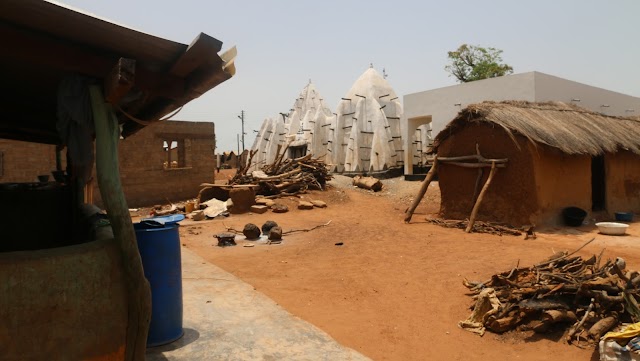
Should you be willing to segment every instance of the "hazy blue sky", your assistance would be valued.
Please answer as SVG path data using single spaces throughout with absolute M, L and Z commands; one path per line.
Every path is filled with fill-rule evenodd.
M 533 70 L 640 97 L 640 0 L 600 0 L 474 1 L 470 0 L 446 1 L 350 1 L 258 0 L 230 1 L 78 0 L 60 0 L 65 3 L 128 26 L 162 37 L 188 44 L 202 31 L 224 42 L 223 49 L 236 45 L 238 49 L 237 75 L 191 103 L 178 115 L 177 119 L 215 122 L 219 151 L 236 149 L 236 134 L 240 133 L 239 111 L 246 110 L 246 134 L 245 145 L 249 148 L 263 119 L 288 110 L 310 78 L 332 109 L 371 62 L 379 72 L 384 67 L 389 75 L 388 80 L 401 97 L 406 94 L 456 84 L 443 69 L 447 62 L 447 52 L 465 43 L 503 49 L 503 60 L 519 73 Z

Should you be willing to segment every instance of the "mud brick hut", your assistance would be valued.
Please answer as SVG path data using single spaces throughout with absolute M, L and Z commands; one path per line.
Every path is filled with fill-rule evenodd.
M 484 158 L 508 159 L 505 168 L 498 168 L 479 209 L 478 219 L 508 223 L 515 226 L 531 224 L 540 225 L 551 225 L 562 223 L 562 211 L 565 207 L 576 206 L 588 211 L 605 211 L 611 216 L 617 211 L 640 212 L 640 120 L 633 118 L 608 116 L 561 102 L 534 103 L 523 101 L 475 103 L 462 110 L 435 139 L 434 147 L 438 157 L 455 157 L 476 154 L 476 146 Z M 468 218 L 477 195 L 478 184 L 482 185 L 488 177 L 488 168 L 464 168 L 442 162 L 438 170 L 441 193 L 441 212 L 444 218 L 459 219 Z
M 0 3 L 0 39 L 3 96 L 1 100 L 3 116 L 0 120 L 0 138 L 50 145 L 55 159 L 55 181 L 44 179 L 37 183 L 0 183 L 0 359 L 16 360 L 144 360 L 151 309 L 149 285 L 144 276 L 133 227 L 122 189 L 117 153 L 120 137 L 126 138 L 174 113 L 187 103 L 232 77 L 235 72 L 234 62 L 235 50 L 219 54 L 223 42 L 201 33 L 189 46 L 124 27 L 53 2 L 37 0 L 5 0 Z M 100 191 L 108 216 L 108 226 L 96 216 L 95 207 L 86 204 L 85 191 L 95 163 Z

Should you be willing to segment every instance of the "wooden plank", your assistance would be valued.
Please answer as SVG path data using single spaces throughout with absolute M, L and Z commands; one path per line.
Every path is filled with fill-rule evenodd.
M 476 163 L 456 162 L 441 162 L 442 164 L 458 166 L 464 168 L 474 168 L 472 169 L 481 168 L 491 168 L 492 166 L 491 164 L 487 163 Z M 500 168 L 506 168 L 506 164 L 502 163 L 498 164 L 497 162 L 495 167 Z
M 169 72 L 180 77 L 185 77 L 204 64 L 208 64 L 218 58 L 218 53 L 222 47 L 222 42 L 204 33 L 200 33 L 193 41 L 186 50 L 174 64 Z
M 121 184 L 118 161 L 118 143 L 120 135 L 118 121 L 110 105 L 104 102 L 103 96 L 99 86 L 94 85 L 90 87 L 90 92 L 96 135 L 96 166 L 98 182 L 101 194 L 106 195 L 103 199 L 118 247 L 121 253 L 123 271 L 127 290 L 128 318 L 125 351 L 125 360 L 144 360 L 151 313 L 151 293 L 149 284 L 144 275 L 141 259 L 137 246 L 135 233 Z

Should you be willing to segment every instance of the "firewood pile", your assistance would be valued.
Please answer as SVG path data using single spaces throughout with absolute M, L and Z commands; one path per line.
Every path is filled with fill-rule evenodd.
M 480 233 L 485 233 L 497 235 L 509 235 L 518 236 L 522 234 L 522 231 L 511 226 L 494 223 L 492 222 L 476 221 L 473 227 L 473 231 Z M 466 229 L 468 225 L 468 220 L 446 220 L 435 218 L 428 218 L 425 219 L 429 223 L 441 226 L 447 228 L 451 228 Z
M 459 322 L 459 326 L 482 335 L 485 328 L 493 332 L 500 333 L 515 329 L 530 330 L 540 333 L 563 330 L 565 341 L 579 346 L 597 344 L 601 336 L 622 322 L 640 322 L 640 310 L 638 306 L 640 277 L 640 273 L 633 271 L 627 271 L 624 260 L 619 258 L 602 262 L 602 254 L 585 259 L 574 254 L 593 240 L 593 239 L 572 253 L 561 252 L 533 266 L 522 268 L 516 267 L 508 271 L 494 275 L 486 282 L 474 282 L 464 279 L 463 284 L 475 294 L 476 302 L 473 313 L 467 320 Z
M 324 161 L 319 158 L 313 158 L 311 154 L 295 159 L 283 159 L 286 152 L 283 152 L 273 163 L 263 166 L 261 170 L 248 173 L 246 167 L 238 170 L 235 176 L 229 182 L 230 185 L 256 185 L 256 194 L 260 194 L 270 198 L 276 198 L 282 196 L 291 196 L 303 193 L 308 190 L 324 190 L 326 182 L 332 178 Z M 251 164 L 252 152 L 248 164 Z

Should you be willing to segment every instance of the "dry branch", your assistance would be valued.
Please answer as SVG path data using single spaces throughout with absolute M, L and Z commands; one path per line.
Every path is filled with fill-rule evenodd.
M 595 255 L 588 258 L 573 255 L 594 240 L 592 239 L 574 251 L 557 253 L 545 260 L 529 267 L 516 268 L 494 275 L 486 282 L 479 282 L 464 280 L 463 284 L 474 294 L 480 294 L 484 289 L 491 288 L 499 301 L 500 305 L 496 311 L 483 319 L 483 327 L 495 332 L 504 332 L 522 325 L 537 332 L 546 332 L 551 329 L 565 328 L 566 332 L 564 339 L 570 343 L 586 342 L 593 345 L 597 343 L 602 335 L 622 322 L 638 322 L 634 306 L 640 298 L 639 291 L 631 283 L 624 280 L 620 275 L 636 274 L 622 269 L 621 262 L 608 261 L 601 267 Z
M 265 196 L 269 198 L 277 198 L 281 196 L 289 196 L 303 193 L 310 189 L 323 190 L 327 181 L 332 178 L 324 161 L 319 158 L 313 158 L 311 154 L 295 159 L 285 159 L 286 152 L 289 146 L 276 156 L 276 160 L 273 163 L 263 166 L 260 171 L 255 171 L 248 175 L 246 171 L 238 172 L 234 178 L 229 182 L 229 186 L 251 186 L 255 187 L 256 194 Z
M 511 226 L 489 222 L 480 221 L 476 221 L 474 225 L 474 231 L 480 233 L 486 233 L 498 235 L 505 235 L 503 234 L 518 236 L 522 234 L 521 230 Z M 468 222 L 467 220 L 443 220 L 435 218 L 425 218 L 427 222 L 447 228 L 451 228 L 466 229 Z

